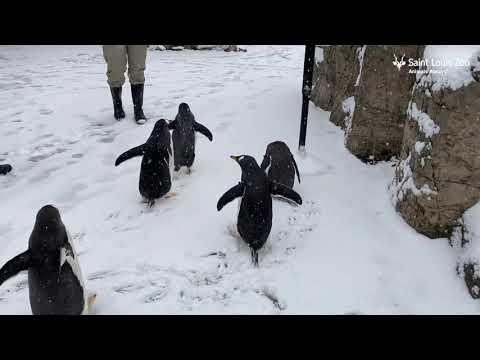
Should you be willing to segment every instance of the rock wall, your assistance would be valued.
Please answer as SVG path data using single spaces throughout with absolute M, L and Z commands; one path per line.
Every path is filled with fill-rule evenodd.
M 311 98 L 313 103 L 324 110 L 332 112 L 330 119 L 335 125 L 343 127 L 346 115 L 341 107 L 344 100 L 352 96 L 354 92 L 354 86 L 357 79 L 360 66 L 358 55 L 363 46 L 359 45 L 335 45 L 333 46 L 320 46 L 323 50 L 323 61 L 316 63 L 314 68 L 312 94 Z
M 480 200 L 480 84 L 475 77 L 476 68 L 471 68 L 472 81 L 468 85 L 456 89 L 439 87 L 425 76 L 413 90 L 413 95 L 408 107 L 402 153 L 393 184 L 393 194 L 397 209 L 405 220 L 420 233 L 432 238 L 449 237 L 457 221 L 465 211 Z
M 405 55 L 405 59 L 422 57 L 423 46 L 411 45 L 398 46 L 392 45 L 377 45 L 364 47 L 362 61 L 354 93 L 354 107 L 349 109 L 351 114 L 346 125 L 345 144 L 349 151 L 361 159 L 377 161 L 388 160 L 392 157 L 398 157 L 401 152 L 405 121 L 407 117 L 406 111 L 415 79 L 415 74 L 409 73 L 409 66 L 404 66 L 399 69 L 392 64 L 396 56 L 399 61 Z

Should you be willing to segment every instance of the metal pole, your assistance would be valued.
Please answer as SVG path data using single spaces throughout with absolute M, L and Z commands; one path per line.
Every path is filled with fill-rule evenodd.
M 308 114 L 308 110 L 310 97 L 311 93 L 313 72 L 314 61 L 315 55 L 315 45 L 306 45 L 305 50 L 304 68 L 303 77 L 302 92 L 303 98 L 301 118 L 300 126 L 299 147 L 300 152 L 305 150 L 306 137 Z

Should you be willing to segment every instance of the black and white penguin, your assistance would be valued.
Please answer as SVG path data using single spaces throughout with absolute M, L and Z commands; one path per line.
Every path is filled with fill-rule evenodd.
M 0 166 L 0 175 L 5 175 L 12 171 L 12 166 L 8 164 L 3 164 L 1 165 Z
M 169 128 L 173 130 L 172 137 L 174 156 L 174 171 L 179 171 L 182 166 L 186 166 L 190 174 L 190 169 L 194 162 L 195 154 L 196 132 L 203 134 L 205 136 L 211 141 L 213 140 L 210 130 L 201 124 L 195 121 L 195 118 L 189 107 L 186 103 L 181 103 L 175 119 L 169 124 Z
M 298 182 L 301 182 L 297 165 L 293 155 L 287 145 L 281 141 L 276 141 L 268 144 L 261 166 L 262 170 L 266 171 L 269 179 L 275 181 L 291 188 L 293 188 L 295 179 L 295 173 L 297 174 Z
M 87 295 L 85 284 L 80 267 L 78 256 L 73 246 L 72 240 L 61 219 L 58 209 L 50 205 L 46 205 L 39 210 L 33 230 L 30 236 L 28 250 L 8 261 L 0 270 L 0 285 L 7 280 L 22 271 L 28 270 L 29 295 L 32 313 L 36 315 L 77 315 L 86 314 L 94 301 L 95 295 Z
M 222 195 L 217 204 L 217 210 L 219 211 L 227 204 L 236 198 L 240 198 L 237 226 L 238 232 L 242 239 L 247 243 L 251 250 L 252 260 L 256 267 L 258 264 L 258 250 L 261 249 L 267 240 L 271 230 L 272 224 L 272 195 L 279 195 L 291 200 L 298 204 L 302 204 L 302 200 L 301 196 L 291 189 L 281 184 L 269 180 L 264 172 L 259 166 L 253 157 L 246 155 L 230 157 L 240 165 L 242 173 L 241 181 Z
M 170 156 L 172 155 L 170 135 L 167 120 L 161 119 L 156 122 L 151 134 L 146 143 L 133 148 L 123 153 L 116 159 L 115 166 L 119 165 L 123 162 L 137 156 L 143 156 L 140 173 L 139 186 L 140 193 L 148 202 L 150 206 L 153 206 L 155 200 L 167 194 L 171 188 L 170 161 Z

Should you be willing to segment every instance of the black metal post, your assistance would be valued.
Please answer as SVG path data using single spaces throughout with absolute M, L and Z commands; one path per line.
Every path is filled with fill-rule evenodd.
M 315 57 L 315 45 L 306 45 L 305 50 L 304 68 L 303 77 L 302 92 L 303 98 L 301 118 L 300 128 L 299 145 L 299 150 L 303 151 L 305 147 L 307 126 L 308 114 L 309 103 L 311 92 L 312 85 L 313 69 Z

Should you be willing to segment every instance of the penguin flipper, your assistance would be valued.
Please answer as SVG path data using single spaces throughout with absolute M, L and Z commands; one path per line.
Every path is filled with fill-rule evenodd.
M 293 155 L 291 155 L 292 162 L 295 168 L 295 169 L 299 183 L 301 183 L 299 172 L 295 159 Z
M 223 194 L 221 198 L 218 201 L 217 206 L 217 210 L 219 211 L 227 204 L 232 201 L 236 198 L 243 196 L 244 190 L 244 183 L 240 182 L 238 184 L 233 187 Z
M 194 130 L 200 133 L 206 137 L 211 141 L 213 140 L 213 138 L 212 134 L 208 128 L 201 124 L 197 122 L 194 122 Z
M 302 204 L 302 198 L 297 192 L 290 188 L 279 183 L 273 181 L 271 182 L 270 183 L 270 193 L 273 195 L 278 195 L 295 202 L 296 203 L 300 205 Z
M 145 152 L 145 143 L 141 145 L 133 148 L 123 153 L 117 158 L 115 162 L 115 166 L 117 166 L 121 164 L 121 163 L 134 157 L 141 156 L 143 156 Z
M 0 270 L 0 285 L 7 280 L 12 277 L 16 275 L 20 272 L 26 270 L 33 265 L 33 257 L 29 248 L 28 250 L 16 256 L 7 262 Z

